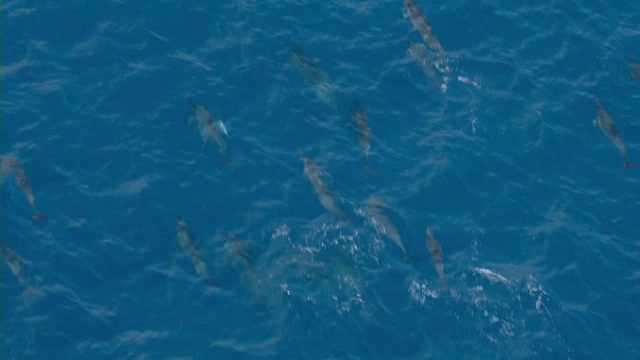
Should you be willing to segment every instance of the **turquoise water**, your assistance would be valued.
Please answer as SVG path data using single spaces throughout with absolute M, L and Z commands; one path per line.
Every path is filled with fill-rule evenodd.
M 443 55 L 434 50 L 403 15 L 403 1 L 234 1 L 203 5 L 196 1 L 75 1 L 62 5 L 53 1 L 6 1 L 2 3 L 2 139 L 2 244 L 15 252 L 17 260 L 2 265 L 1 289 L 2 359 L 263 359 L 640 359 L 639 167 L 624 168 L 618 149 L 593 123 L 596 98 L 611 116 L 631 161 L 640 161 L 639 84 L 632 78 L 630 56 L 640 57 L 640 3 L 631 1 L 542 1 L 530 6 L 510 1 L 415 1 L 442 46 Z M 204 136 L 215 132 L 226 145 L 224 153 L 213 138 L 204 143 L 189 96 L 214 117 Z M 356 105 L 365 110 L 371 135 L 368 161 L 351 112 Z M 426 247 L 425 227 L 430 226 L 442 249 L 442 280 Z M 317 189 L 304 173 L 303 153 L 321 169 Z M 18 167 L 24 170 L 36 201 L 31 205 L 15 175 Z M 386 221 L 396 227 L 406 255 L 380 224 Z M 189 225 L 185 243 L 178 243 L 177 217 Z M 408 51 L 409 43 L 425 46 L 424 63 Z M 323 207 L 321 196 L 332 198 L 336 211 Z M 206 277 L 196 271 L 196 264 L 206 264 Z

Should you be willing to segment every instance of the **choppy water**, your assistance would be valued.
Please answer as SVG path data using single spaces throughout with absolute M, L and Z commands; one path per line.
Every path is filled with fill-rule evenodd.
M 11 166 L 2 167 L 2 243 L 18 256 L 2 265 L 1 298 L 2 357 L 8 359 L 209 359 L 213 358 L 368 359 L 635 359 L 640 358 L 639 167 L 622 168 L 623 160 L 612 142 L 593 123 L 597 98 L 612 118 L 631 161 L 640 161 L 639 84 L 632 78 L 629 55 L 640 58 L 640 3 L 631 1 L 543 1 L 529 6 L 511 1 L 415 1 L 445 52 L 441 57 L 426 43 L 427 61 L 422 63 L 408 52 L 409 43 L 426 45 L 403 13 L 403 1 L 235 1 L 229 2 L 165 1 L 152 3 L 128 1 L 3 1 L 2 6 L 2 143 L 3 162 L 14 158 L 28 177 L 35 201 L 30 205 Z M 224 155 L 214 140 L 203 144 L 188 97 L 207 108 L 215 121 L 222 120 L 227 130 Z M 351 113 L 353 105 L 365 108 L 371 135 L 368 162 Z M 425 227 L 431 226 L 443 252 L 444 278 L 440 279 L 426 245 Z M 322 169 L 316 189 L 303 173 L 303 153 Z M 191 242 L 177 243 L 176 217 L 188 224 Z M 385 222 L 396 227 L 408 257 L 390 237 Z M 322 206 L 318 195 L 331 197 L 338 212 Z M 207 280 L 193 268 L 200 262 L 206 264 Z M 296 51 L 307 56 L 307 63 L 294 60 Z M 385 205 L 371 207 L 370 195 Z M 43 213 L 47 218 L 31 220 L 33 213 Z

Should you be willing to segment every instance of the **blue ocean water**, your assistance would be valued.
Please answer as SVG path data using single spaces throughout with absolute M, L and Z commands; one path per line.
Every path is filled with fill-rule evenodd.
M 631 78 L 630 56 L 640 58 L 640 1 L 539 1 L 534 4 L 500 0 L 460 1 L 415 1 L 445 51 L 439 57 L 403 15 L 402 0 L 363 1 L 239 0 L 206 4 L 196 1 L 3 1 L 1 4 L 1 153 L 4 159 L 14 159 L 28 177 L 36 203 L 31 206 L 10 166 L 3 168 L 1 241 L 18 256 L 2 265 L 1 302 L 2 359 L 28 359 L 640 359 L 639 167 L 625 167 L 616 146 L 593 124 L 596 100 L 610 113 L 631 161 L 640 161 L 640 85 Z M 187 98 L 192 97 L 228 129 L 224 154 L 214 141 L 204 142 Z M 367 110 L 371 153 L 366 160 L 351 113 L 354 104 Z M 426 245 L 425 227 L 430 226 L 442 247 L 444 275 L 441 280 Z M 304 173 L 303 153 L 322 169 L 318 193 Z M 408 256 L 380 228 L 380 215 L 396 227 Z M 177 240 L 176 217 L 188 224 L 192 247 L 183 249 Z M 408 52 L 408 42 L 424 45 L 429 55 L 422 63 Z M 318 195 L 331 196 L 343 218 L 323 208 Z M 203 281 L 193 267 L 198 260 L 205 264 L 211 281 Z M 307 57 L 306 68 L 295 63 L 296 50 Z M 372 195 L 385 206 L 371 206 Z M 37 210 L 47 218 L 31 220 Z

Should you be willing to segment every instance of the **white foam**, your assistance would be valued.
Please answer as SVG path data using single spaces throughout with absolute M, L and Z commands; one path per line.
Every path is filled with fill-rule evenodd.
M 462 76 L 458 76 L 457 79 L 457 80 L 461 82 L 461 83 L 468 84 L 472 85 L 478 89 L 481 89 L 480 85 L 476 82 L 466 77 Z
M 217 123 L 218 128 L 223 132 L 225 136 L 228 136 L 228 132 L 224 124 L 221 120 L 218 120 Z
M 509 280 L 503 276 L 491 271 L 491 270 L 483 268 L 472 268 L 472 270 L 484 276 L 488 279 L 495 283 L 496 282 L 500 282 L 506 284 L 510 284 Z

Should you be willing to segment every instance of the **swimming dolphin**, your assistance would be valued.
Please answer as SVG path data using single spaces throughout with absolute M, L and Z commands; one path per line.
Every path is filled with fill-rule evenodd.
M 424 72 L 431 81 L 437 82 L 436 74 L 433 67 L 433 62 L 424 44 L 415 43 L 410 40 L 407 40 L 408 51 L 411 56 L 420 63 Z
M 221 121 L 214 122 L 213 118 L 207 110 L 203 106 L 199 104 L 191 96 L 187 99 L 195 111 L 195 116 L 201 136 L 205 144 L 209 142 L 212 138 L 217 145 L 220 155 L 225 156 L 226 145 L 218 130 L 222 131 L 226 135 L 227 133 L 226 128 Z
M 22 269 L 21 263 L 22 261 L 16 252 L 4 243 L 0 243 L 0 254 L 7 264 L 12 273 L 24 287 L 27 281 L 25 275 Z
M 633 79 L 637 82 L 640 83 L 640 65 L 633 56 L 629 56 L 628 58 L 630 65 L 630 74 L 632 78 Z
M 264 302 L 259 292 L 259 279 L 254 268 L 255 258 L 250 250 L 247 242 L 238 238 L 234 233 L 230 232 L 227 235 L 227 239 L 226 246 L 229 251 L 241 259 L 244 264 L 244 271 L 241 271 L 234 263 L 234 266 L 240 275 L 241 282 L 247 286 L 253 295 L 255 300 L 258 305 L 263 306 Z
M 318 68 L 318 60 L 309 56 L 301 51 L 302 50 L 294 50 L 290 61 L 299 71 L 305 80 L 312 88 L 317 98 L 328 106 L 331 111 L 335 113 L 338 109 L 338 105 L 335 96 L 335 87 L 331 82 L 327 74 Z
M 242 259 L 248 269 L 252 268 L 254 262 L 254 258 L 250 251 L 248 246 L 246 242 L 240 239 L 233 233 L 229 232 L 227 235 L 227 246 L 230 251 L 237 256 Z
M 433 50 L 437 52 L 439 58 L 444 57 L 444 51 L 438 39 L 433 32 L 431 25 L 427 23 L 423 15 L 415 4 L 413 0 L 404 0 L 404 17 L 409 19 L 413 25 L 414 29 L 419 32 L 424 42 L 430 46 Z
M 0 184 L 4 183 L 5 180 L 12 171 L 11 166 L 12 162 L 16 158 L 11 155 L 7 155 L 2 157 L 2 160 L 0 166 Z
M 45 215 L 38 212 L 31 186 L 28 179 L 26 173 L 17 160 L 15 156 L 11 155 L 6 155 L 2 160 L 2 168 L 3 178 L 9 171 L 13 172 L 17 183 L 27 200 L 30 205 L 33 209 L 35 213 L 30 217 L 34 220 L 41 219 L 45 217 Z
M 301 153 L 300 155 L 304 164 L 304 173 L 311 183 L 317 195 L 320 202 L 325 208 L 327 210 L 341 218 L 345 217 L 343 212 L 337 208 L 333 199 L 330 195 L 328 189 L 321 178 L 322 170 L 311 158 Z
M 355 105 L 352 110 L 352 117 L 356 127 L 357 131 L 357 135 L 358 143 L 360 147 L 364 153 L 367 163 L 369 159 L 370 147 L 370 129 L 368 125 L 368 118 L 363 105 Z
M 437 272 L 441 281 L 443 281 L 444 277 L 443 254 L 441 244 L 434 238 L 431 227 L 427 226 L 426 231 L 426 243 L 427 249 L 430 254 L 432 258 Z
M 181 220 L 180 218 L 176 218 L 177 235 L 176 239 L 180 248 L 188 254 L 194 266 L 196 273 L 204 280 L 209 280 L 209 276 L 207 272 L 207 266 L 202 260 L 200 251 L 195 241 L 189 231 L 188 226 L 185 221 Z
M 620 154 L 624 161 L 623 166 L 628 167 L 632 166 L 636 166 L 636 164 L 629 161 L 626 150 L 625 146 L 611 118 L 604 108 L 596 98 L 595 103 L 595 109 L 596 115 L 593 121 L 593 125 L 599 127 L 605 135 L 609 138 L 619 151 Z
M 371 196 L 367 199 L 367 203 L 371 206 L 372 215 L 370 220 L 377 231 L 387 236 L 399 247 L 402 252 L 404 257 L 407 258 L 407 253 L 398 231 L 395 227 L 391 222 L 388 217 L 383 214 L 379 207 L 386 206 L 383 202 L 374 196 Z

